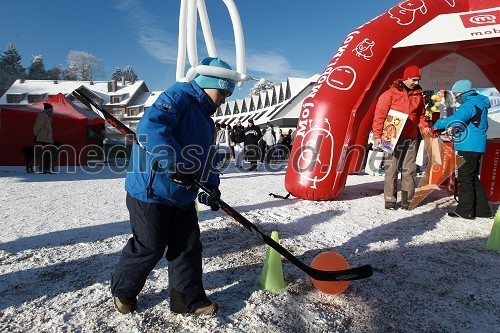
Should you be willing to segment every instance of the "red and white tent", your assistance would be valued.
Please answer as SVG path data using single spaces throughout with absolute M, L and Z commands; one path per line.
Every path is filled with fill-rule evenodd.
M 404 67 L 413 63 L 423 69 L 422 86 L 426 89 L 449 89 L 456 79 L 469 78 L 475 87 L 500 87 L 500 4 L 498 0 L 406 0 L 353 31 L 348 35 L 303 102 L 290 160 L 285 177 L 285 186 L 288 191 L 299 198 L 314 200 L 327 200 L 336 198 L 343 191 L 348 173 L 359 170 L 371 126 L 376 100 L 393 80 L 401 77 Z

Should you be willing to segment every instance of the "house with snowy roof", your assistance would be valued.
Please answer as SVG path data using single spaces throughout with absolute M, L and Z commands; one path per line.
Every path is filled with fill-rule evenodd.
M 64 95 L 67 99 L 84 108 L 87 107 L 79 102 L 71 93 L 76 89 L 80 89 L 97 103 L 127 125 L 134 129 L 144 109 L 150 106 L 156 98 L 158 93 L 150 92 L 144 81 L 140 80 L 133 82 L 126 82 L 125 80 L 95 81 L 40 80 L 31 80 L 17 79 L 0 99 L 0 109 L 2 106 L 9 107 L 24 106 L 43 101 L 60 93 Z M 109 135 L 113 136 L 113 131 L 108 131 Z

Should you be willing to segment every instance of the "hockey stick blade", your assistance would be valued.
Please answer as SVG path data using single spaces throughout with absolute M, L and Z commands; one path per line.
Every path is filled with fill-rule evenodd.
M 328 271 L 319 270 L 305 264 L 270 237 L 265 234 L 256 226 L 220 198 L 215 198 L 222 210 L 224 210 L 228 215 L 241 224 L 247 229 L 261 238 L 264 242 L 283 256 L 313 279 L 320 281 L 348 281 L 361 279 L 370 277 L 373 273 L 372 267 L 369 265 L 365 265 L 358 267 L 344 270 Z M 197 186 L 213 198 L 211 190 L 199 181 L 195 181 L 196 186 Z

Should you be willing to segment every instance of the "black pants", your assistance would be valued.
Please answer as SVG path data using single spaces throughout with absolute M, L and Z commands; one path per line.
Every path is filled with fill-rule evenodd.
M 245 144 L 245 158 L 251 165 L 248 171 L 252 171 L 256 170 L 258 166 L 257 165 L 259 159 L 263 156 L 258 145 L 252 144 Z
M 458 205 L 456 209 L 456 213 L 462 216 L 471 217 L 486 217 L 491 216 L 491 212 L 486 195 L 485 191 L 479 179 L 480 161 L 483 153 L 462 151 L 458 151 L 458 155 L 465 160 L 464 164 L 459 167 L 458 172 Z
M 129 239 L 122 252 L 118 265 L 113 274 L 111 285 L 112 295 L 120 297 L 129 298 L 136 297 L 142 289 L 149 274 L 167 251 L 165 256 L 168 262 L 168 273 L 170 293 L 170 309 L 175 312 L 180 313 L 192 312 L 208 301 L 202 282 L 202 247 L 196 209 L 194 202 L 185 210 L 176 207 L 159 204 L 151 204 L 140 201 L 127 194 L 126 204 L 129 211 L 133 237 Z
M 40 163 L 40 172 L 45 173 L 53 171 L 53 161 L 55 161 L 57 157 L 57 149 L 52 143 L 42 142 L 35 142 L 36 146 L 35 147 L 35 163 Z M 41 158 L 41 161 L 38 160 Z

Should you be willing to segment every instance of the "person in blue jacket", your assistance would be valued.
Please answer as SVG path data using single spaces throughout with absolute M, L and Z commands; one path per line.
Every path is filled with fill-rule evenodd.
M 175 313 L 214 314 L 219 306 L 207 298 L 202 281 L 202 246 L 195 201 L 198 192 L 193 179 L 197 179 L 211 189 L 212 196 L 219 197 L 219 172 L 215 169 L 214 146 L 215 126 L 211 116 L 234 90 L 235 82 L 230 79 L 199 74 L 189 82 L 178 82 L 162 93 L 151 107 L 146 110 L 138 125 L 136 134 L 141 146 L 134 144 L 125 183 L 127 193 L 126 202 L 129 211 L 132 236 L 123 249 L 117 266 L 112 276 L 111 289 L 116 309 L 122 313 L 134 312 L 137 308 L 137 297 L 144 285 L 149 274 L 164 255 L 168 263 L 168 272 L 170 295 L 170 310 Z M 202 60 L 201 65 L 232 69 L 227 63 L 218 58 L 209 58 Z M 204 202 L 216 211 L 220 208 L 210 196 L 204 196 Z
M 458 204 L 454 212 L 449 212 L 448 215 L 452 217 L 460 217 L 468 219 L 473 219 L 476 217 L 493 217 L 487 200 L 485 191 L 479 179 L 480 165 L 480 161 L 482 156 L 486 150 L 488 122 L 488 109 L 490 105 L 489 99 L 472 88 L 472 83 L 468 80 L 459 80 L 453 86 L 451 90 L 455 98 L 460 105 L 457 111 L 449 117 L 437 120 L 434 125 L 435 130 L 440 131 L 453 127 L 455 132 L 454 149 L 464 162 L 458 169 Z

